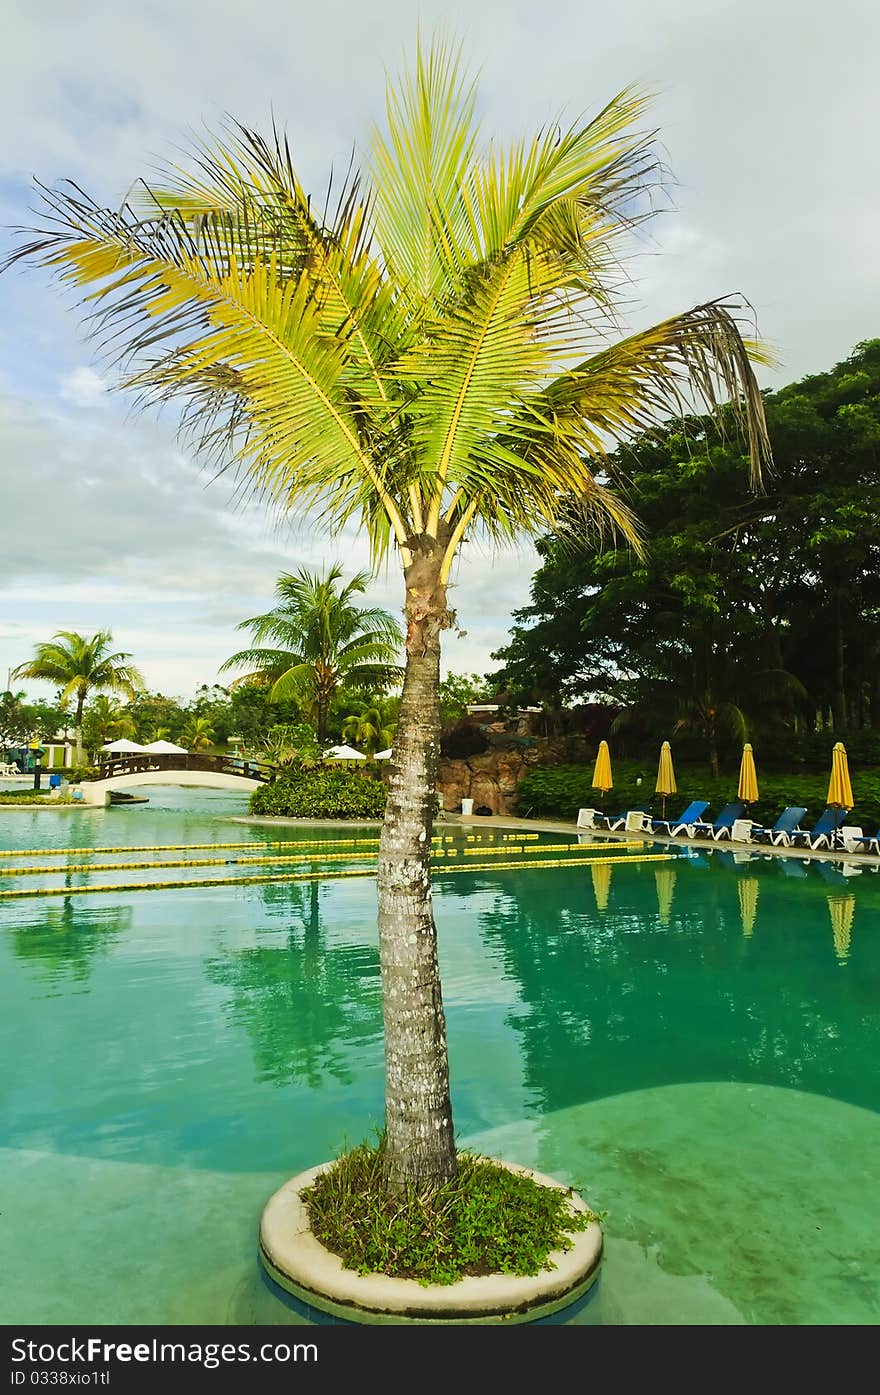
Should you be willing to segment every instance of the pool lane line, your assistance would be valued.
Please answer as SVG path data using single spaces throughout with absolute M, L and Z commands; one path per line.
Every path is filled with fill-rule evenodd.
M 126 870 L 150 871 L 177 868 L 197 868 L 217 866 L 252 865 L 298 865 L 304 862 L 351 861 L 361 859 L 376 859 L 376 849 L 364 852 L 312 853 L 293 856 L 241 857 L 171 860 L 144 862 L 90 863 L 45 867 L 0 867 L 0 881 L 6 877 L 21 876 L 55 876 Z
M 14 899 L 91 894 L 100 894 L 177 889 L 205 889 L 210 887 L 327 880 L 358 877 L 376 877 L 376 868 L 331 869 L 322 873 L 311 870 L 300 873 L 260 874 L 219 878 L 205 878 L 190 880 L 96 885 L 68 888 L 29 888 L 0 891 L 0 899 Z M 435 868 L 432 875 L 502 871 L 543 868 L 554 868 L 626 862 L 637 863 L 676 860 L 678 853 L 615 856 L 609 858 L 563 859 L 507 863 L 463 864 Z
M 67 848 L 21 849 L 0 850 L 0 857 L 30 857 L 35 856 L 58 857 L 68 855 L 109 854 L 139 852 L 153 852 L 226 849 L 344 846 L 378 846 L 380 838 L 319 839 L 274 841 L 251 840 L 246 842 L 212 843 L 201 843 L 186 845 L 125 845 L 117 847 L 100 846 Z M 431 838 L 432 843 L 452 842 L 453 838 L 436 835 Z
M 2 848 L 0 858 L 45 858 L 86 857 L 90 854 L 113 854 L 117 852 L 205 852 L 233 850 L 241 848 L 304 848 L 379 847 L 379 838 L 312 838 L 302 841 L 295 840 L 282 843 L 164 843 L 133 845 L 117 848 Z M 618 838 L 610 844 L 606 837 L 592 843 L 542 843 L 540 847 L 524 848 L 508 844 L 507 848 L 463 848 L 464 857 L 510 857 L 517 852 L 561 852 L 576 851 L 580 848 L 637 847 L 644 844 L 644 838 Z M 144 866 L 161 866 L 186 866 L 185 862 L 153 862 Z M 116 862 L 120 869 L 135 869 L 135 862 Z M 11 868 L 0 875 L 17 876 L 19 868 Z M 192 861 L 192 866 L 212 866 L 211 862 Z M 432 843 L 442 843 L 443 837 L 431 838 Z M 219 861 L 238 862 L 238 858 L 224 858 Z M 442 848 L 431 848 L 434 854 L 442 854 Z M 78 868 L 63 868 L 68 872 L 77 872 Z M 99 870 L 113 870 L 112 866 Z M 538 838 L 538 833 L 528 835 Z
M 464 856 L 478 857 L 485 856 L 508 856 L 514 854 L 544 854 L 550 852 L 577 852 L 582 849 L 594 849 L 604 847 L 625 847 L 644 846 L 645 840 L 641 838 L 636 839 L 616 840 L 612 843 L 607 840 L 599 840 L 581 844 L 542 844 L 537 846 L 523 847 L 513 845 L 497 848 L 463 848 Z
M 144 871 L 221 866 L 294 865 L 309 862 L 349 861 L 377 858 L 376 849 L 366 852 L 345 851 L 337 853 L 326 852 L 301 854 L 293 856 L 237 857 L 129 862 L 68 864 L 63 866 L 0 867 L 0 881 L 6 878 L 22 876 L 54 876 L 126 870 Z M 582 845 L 551 845 L 546 848 L 523 848 L 515 846 L 504 849 L 488 849 L 476 851 L 471 855 L 512 855 L 559 851 L 580 857 L 582 850 L 609 847 L 605 842 Z M 432 858 L 446 857 L 446 850 L 432 848 Z M 630 843 L 617 843 L 612 846 L 641 846 L 641 839 Z
M 128 845 L 117 847 L 90 847 L 0 850 L 0 857 L 30 857 L 35 856 L 58 857 L 69 855 L 112 854 L 120 853 L 228 849 L 306 847 L 331 846 L 378 846 L 379 838 L 299 840 L 273 841 L 267 842 L 255 840 L 244 842 L 218 843 L 200 843 L 188 845 Z

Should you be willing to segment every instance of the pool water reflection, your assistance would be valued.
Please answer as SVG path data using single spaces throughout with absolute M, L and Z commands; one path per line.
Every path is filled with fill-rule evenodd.
M 505 867 L 435 880 L 458 1138 L 570 1179 L 607 1213 L 607 1263 L 595 1295 L 557 1320 L 578 1322 L 871 1322 L 880 1317 L 876 1163 L 879 1141 L 880 876 L 846 877 L 829 864 L 796 865 L 713 854 L 663 862 L 516 870 Z M 308 1322 L 316 1319 L 260 1276 L 254 1241 L 260 1206 L 283 1178 L 370 1134 L 383 1117 L 381 1011 L 372 881 L 357 879 L 13 901 L 0 904 L 0 1010 L 3 1206 L 0 1259 L 16 1280 L 0 1296 L 0 1322 Z M 70 813 L 0 813 L 0 847 L 138 845 L 306 836 L 228 821 L 244 809 L 235 795 L 151 789 L 149 806 Z

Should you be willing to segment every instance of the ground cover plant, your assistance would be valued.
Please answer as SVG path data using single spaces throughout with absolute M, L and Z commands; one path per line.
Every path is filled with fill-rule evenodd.
M 517 789 L 517 812 L 521 815 L 576 819 L 579 807 L 600 808 L 612 813 L 630 808 L 647 808 L 660 817 L 662 801 L 655 794 L 656 762 L 613 761 L 614 788 L 603 798 L 592 786 L 592 764 L 534 768 L 524 778 Z M 749 810 L 753 820 L 771 825 L 787 805 L 806 806 L 805 826 L 811 826 L 826 807 L 830 768 L 830 748 L 825 772 L 797 770 L 765 774 L 758 768 L 760 798 Z M 709 799 L 708 817 L 736 798 L 738 776 L 736 770 L 714 777 L 708 766 L 676 766 L 678 793 L 665 801 L 668 813 L 678 812 L 692 799 Z M 880 825 L 880 768 L 867 771 L 852 771 L 855 800 L 854 810 L 845 817 L 846 824 L 860 824 L 873 834 Z
M 312 1231 L 325 1247 L 342 1258 L 346 1268 L 418 1280 L 424 1284 L 449 1284 L 467 1275 L 505 1274 L 532 1275 L 553 1267 L 550 1252 L 570 1250 L 573 1234 L 585 1230 L 595 1213 L 573 1209 L 566 1191 L 549 1188 L 477 1155 L 460 1151 L 456 1176 L 429 1195 L 411 1186 L 399 1195 L 389 1194 L 386 1184 L 387 1160 L 382 1142 L 374 1148 L 364 1144 L 343 1155 L 302 1192 Z

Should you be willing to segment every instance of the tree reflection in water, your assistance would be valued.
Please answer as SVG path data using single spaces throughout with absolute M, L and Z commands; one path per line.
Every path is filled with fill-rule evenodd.
M 672 878 L 661 885 L 653 867 L 619 864 L 614 869 L 614 893 L 604 909 L 586 870 L 508 872 L 495 878 L 483 873 L 468 890 L 485 898 L 476 920 L 487 947 L 519 990 L 520 1002 L 508 1019 L 521 1036 L 526 1078 L 547 1111 L 630 1090 L 697 1080 L 726 1080 L 772 1084 L 827 1094 L 880 1109 L 880 1082 L 870 1061 L 880 1052 L 880 937 L 852 936 L 853 898 L 841 893 L 831 906 L 833 935 L 829 934 L 827 889 L 817 875 L 793 885 L 775 865 L 749 866 L 747 887 L 738 884 L 744 870 L 713 862 L 675 867 L 675 915 L 671 916 Z M 762 933 L 751 935 L 760 881 Z
M 66 897 L 55 899 L 35 915 L 10 929 L 11 945 L 14 955 L 25 962 L 39 978 L 50 983 L 58 983 L 66 979 L 82 983 L 87 982 L 97 959 L 105 956 L 117 937 L 131 925 L 131 906 L 95 905 L 78 896 Z
M 233 1021 L 245 1027 L 251 1040 L 258 1079 L 280 1085 L 301 1083 L 318 1089 L 329 1077 L 340 1083 L 351 1083 L 353 1050 L 381 1039 L 382 1025 L 378 951 L 373 945 L 329 943 L 320 905 L 321 883 L 316 879 L 306 883 L 261 886 L 260 897 L 277 912 L 290 910 L 293 921 L 283 944 L 277 944 L 277 930 L 271 929 L 273 942 L 233 951 L 209 961 L 207 969 L 211 981 L 232 991 L 228 1010 Z

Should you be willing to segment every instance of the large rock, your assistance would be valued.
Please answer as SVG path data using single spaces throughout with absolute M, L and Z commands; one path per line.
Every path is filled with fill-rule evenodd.
M 444 807 L 450 811 L 458 811 L 462 798 L 473 798 L 475 808 L 486 806 L 495 814 L 509 814 L 515 811 L 517 786 L 529 767 L 542 759 L 542 754 L 537 747 L 490 751 L 465 759 L 441 759 L 437 787 L 444 797 Z

